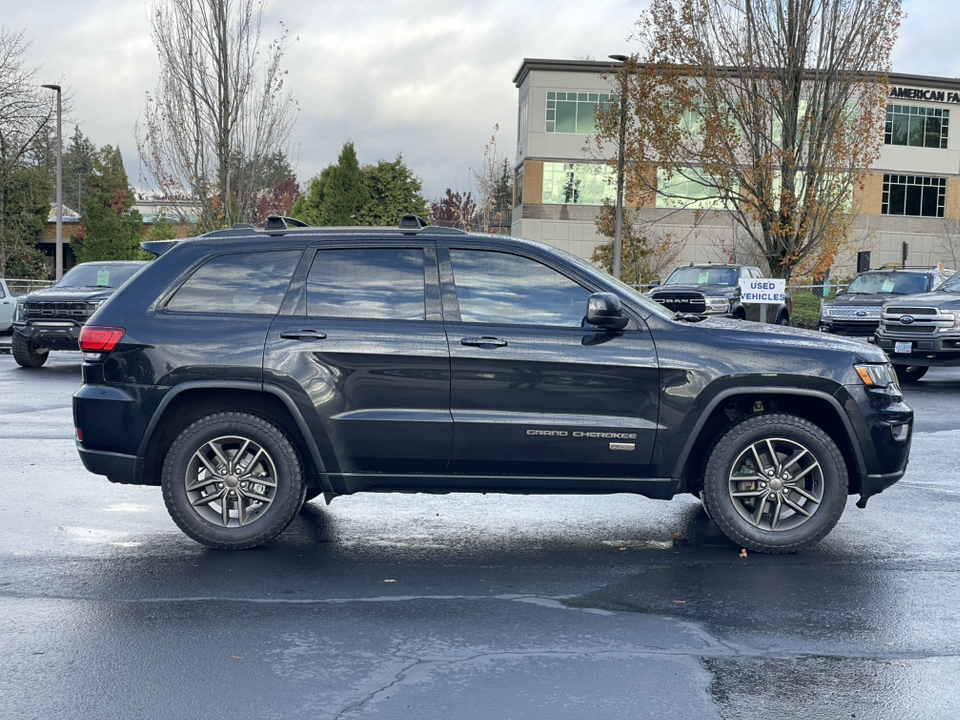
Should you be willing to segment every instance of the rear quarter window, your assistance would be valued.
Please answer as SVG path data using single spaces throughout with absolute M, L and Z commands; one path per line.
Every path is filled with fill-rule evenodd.
M 297 250 L 222 255 L 210 259 L 200 267 L 184 282 L 167 303 L 166 310 L 187 313 L 274 314 L 278 312 L 301 253 Z

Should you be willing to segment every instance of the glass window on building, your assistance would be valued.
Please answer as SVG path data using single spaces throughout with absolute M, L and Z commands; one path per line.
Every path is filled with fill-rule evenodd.
M 661 208 L 709 209 L 719 209 L 724 207 L 724 202 L 717 197 L 718 190 L 705 174 L 695 169 L 687 169 L 668 178 L 666 171 L 658 168 L 658 185 L 659 191 L 656 197 L 656 207 Z
M 601 205 L 605 199 L 615 202 L 615 171 L 607 165 L 580 163 L 556 163 L 544 162 L 542 204 L 574 204 Z
M 931 217 L 944 217 L 946 189 L 946 178 L 937 177 L 884 174 L 882 205 L 882 214 Z
M 946 149 L 948 144 L 949 109 L 945 109 L 891 104 L 887 108 L 884 140 L 885 144 Z
M 545 129 L 547 133 L 563 133 L 592 134 L 595 130 L 595 114 L 597 106 L 602 103 L 608 105 L 617 101 L 617 96 L 611 93 L 547 91 L 547 97 Z

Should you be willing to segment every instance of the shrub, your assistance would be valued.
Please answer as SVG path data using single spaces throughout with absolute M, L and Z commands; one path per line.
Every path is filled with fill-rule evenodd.
M 815 330 L 819 329 L 821 298 L 809 293 L 793 295 L 793 311 L 792 326 L 797 327 Z

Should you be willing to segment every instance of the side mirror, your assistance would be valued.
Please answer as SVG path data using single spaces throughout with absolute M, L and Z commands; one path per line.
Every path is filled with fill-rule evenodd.
M 630 319 L 623 314 L 621 302 L 618 296 L 612 293 L 595 293 L 588 298 L 586 321 L 590 324 L 612 330 L 619 330 L 624 328 Z
M 652 280 L 646 285 L 651 288 L 659 286 L 661 284 L 659 280 L 658 279 L 656 280 Z

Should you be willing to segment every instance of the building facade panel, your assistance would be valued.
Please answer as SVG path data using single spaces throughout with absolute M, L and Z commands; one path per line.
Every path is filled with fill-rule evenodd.
M 936 264 L 946 260 L 938 254 L 947 221 L 960 217 L 960 79 L 894 74 L 890 75 L 890 94 L 880 156 L 855 192 L 850 236 L 835 265 L 834 276 L 850 274 L 855 268 L 857 250 L 870 250 L 874 266 L 900 261 L 903 242 L 910 245 L 910 264 Z M 597 243 L 608 241 L 596 232 L 595 220 L 600 204 L 548 204 L 557 201 L 557 193 L 544 195 L 544 163 L 585 164 L 603 160 L 587 148 L 591 133 L 557 131 L 578 127 L 582 107 L 570 98 L 585 92 L 588 105 L 591 93 L 612 95 L 611 84 L 604 75 L 614 68 L 608 61 L 525 60 L 514 79 L 519 91 L 518 129 L 525 129 L 518 138 L 517 168 L 523 168 L 523 202 L 514 209 L 513 233 L 557 245 L 588 259 Z M 641 217 L 659 234 L 684 239 L 678 263 L 728 260 L 731 255 L 753 253 L 746 231 L 736 226 L 727 210 L 710 210 L 702 213 L 659 207 L 655 192 L 640 196 L 626 187 L 625 206 L 640 207 Z M 608 159 L 616 157 L 616 148 L 607 147 L 602 154 Z M 569 192 L 560 199 L 577 197 Z

